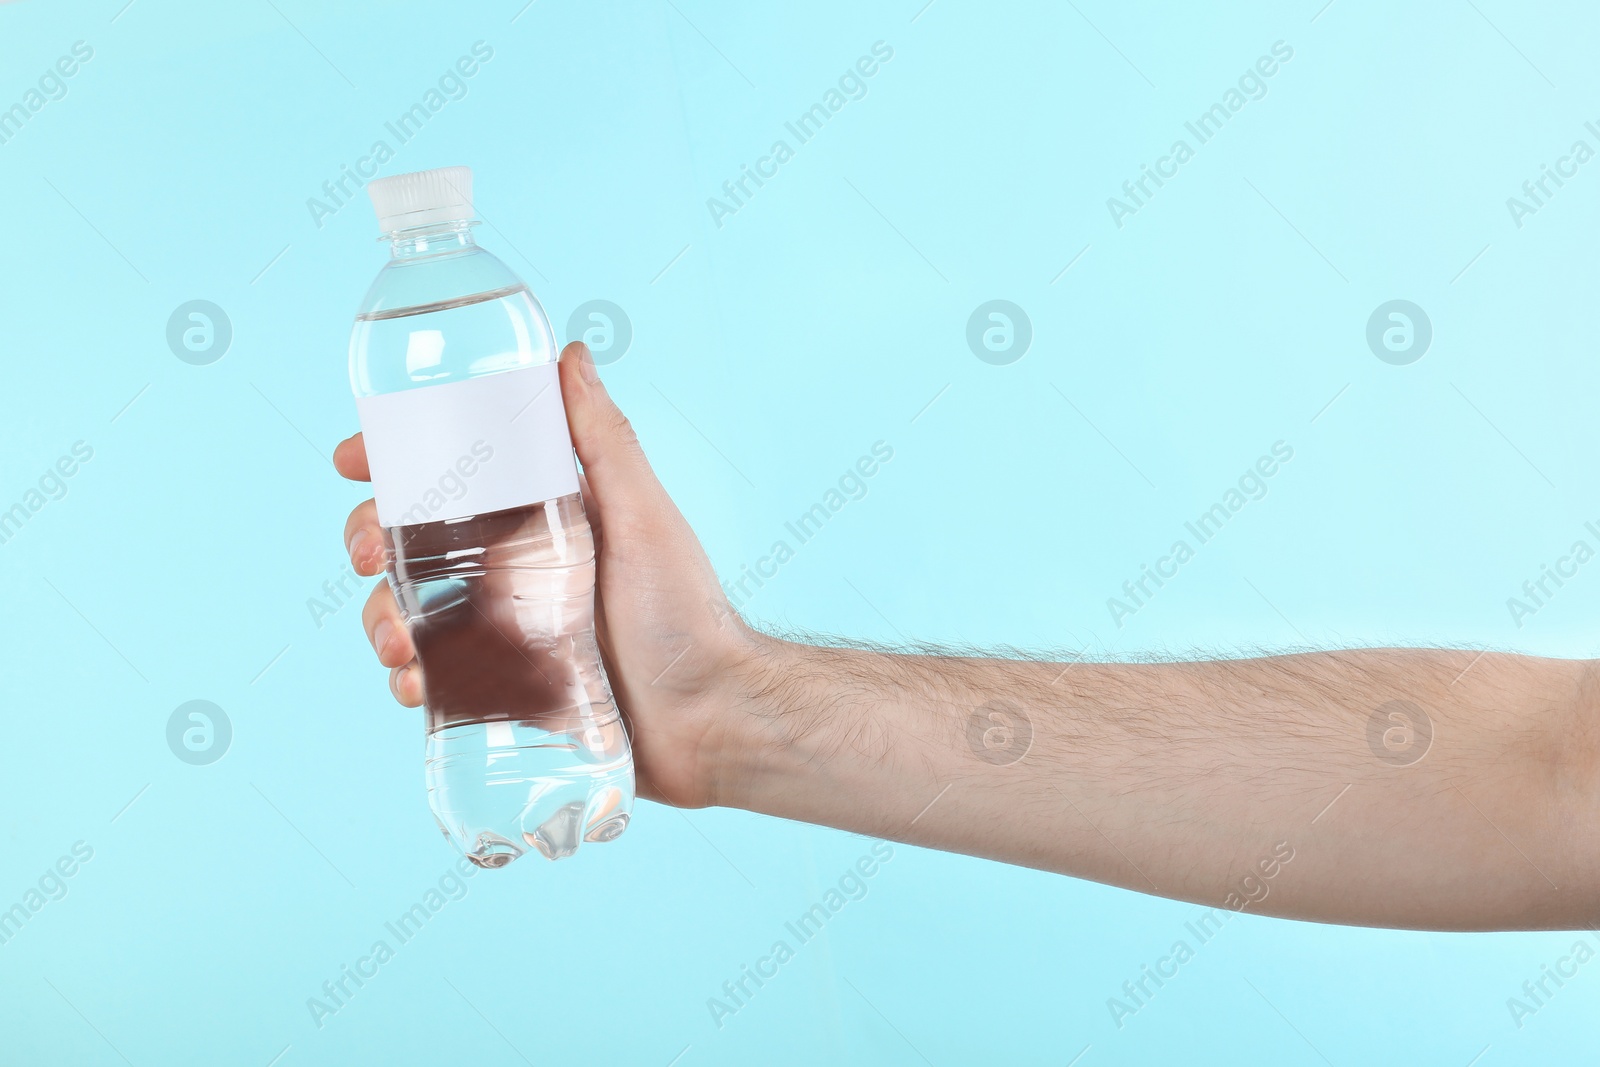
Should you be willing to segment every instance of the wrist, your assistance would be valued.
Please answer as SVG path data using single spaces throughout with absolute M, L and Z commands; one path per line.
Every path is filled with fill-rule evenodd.
M 815 696 L 806 694 L 799 665 L 808 652 L 827 652 L 743 628 L 709 708 L 714 725 L 707 733 L 703 757 L 710 805 L 765 811 L 762 798 L 771 791 L 777 779 L 786 776 L 796 751 L 814 729 L 801 709 L 816 704 Z
M 957 719 L 948 714 L 949 700 L 907 677 L 916 658 L 858 649 L 807 645 L 752 633 L 748 650 L 730 676 L 720 721 L 724 722 L 708 788 L 714 804 L 881 836 L 903 831 L 944 783 L 960 746 Z

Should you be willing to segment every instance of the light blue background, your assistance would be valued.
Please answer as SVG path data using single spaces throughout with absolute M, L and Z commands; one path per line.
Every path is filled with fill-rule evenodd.
M 850 905 L 720 1030 L 705 1004 L 869 848 L 859 837 L 727 811 L 679 812 L 644 803 L 625 838 L 556 867 L 531 859 L 478 878 L 320 1029 L 305 1005 L 450 867 L 422 793 L 419 714 L 394 707 L 350 605 L 318 629 L 306 603 L 343 570 L 342 520 L 363 493 L 335 478 L 326 455 L 355 425 L 343 350 L 353 308 L 383 258 L 364 196 L 317 228 L 306 204 L 479 39 L 495 56 L 382 172 L 464 163 L 476 168 L 482 240 L 528 278 L 556 324 L 596 297 L 626 308 L 635 340 L 605 376 L 722 574 L 737 575 L 880 439 L 895 457 L 745 608 L 760 623 L 877 638 L 1137 654 L 1408 642 L 1592 654 L 1600 574 L 1584 573 L 1519 629 L 1505 602 L 1599 518 L 1592 461 L 1598 160 L 1517 228 L 1505 203 L 1600 118 L 1592 5 L 1476 2 L 1178 5 L 823 2 L 782 10 L 690 0 L 473 4 L 25 0 L 0 6 L 0 108 L 14 103 L 79 39 L 95 56 L 0 151 L 6 357 L 0 507 L 10 507 L 79 439 L 95 456 L 0 551 L 6 719 L 0 909 L 80 840 L 95 854 L 0 952 L 0 1061 L 19 1064 L 1024 1063 L 1547 1063 L 1592 1053 L 1600 961 L 1518 1029 L 1505 1002 L 1573 943 L 1573 935 L 1437 936 L 1237 918 L 1119 1031 L 1105 1002 L 1176 941 L 1200 908 L 902 845 Z M 1105 603 L 1280 438 L 1295 459 L 1120 631 Z M 1105 203 L 1279 39 L 1295 58 L 1136 215 L 1117 228 Z M 895 56 L 737 215 L 715 226 L 705 203 L 881 39 Z M 232 319 L 233 347 L 209 367 L 181 363 L 165 344 L 167 316 L 190 299 L 214 300 Z M 189 767 L 167 750 L 167 716 L 191 698 L 222 705 L 235 733 L 221 762 Z M 1366 348 L 1367 316 L 1397 297 L 1427 310 L 1435 340 L 1419 363 L 1392 367 Z M 1023 306 L 1035 335 L 1021 361 L 993 367 L 966 347 L 967 316 L 990 298 Z

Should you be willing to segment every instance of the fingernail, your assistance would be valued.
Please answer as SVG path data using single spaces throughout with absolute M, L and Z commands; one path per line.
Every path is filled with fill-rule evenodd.
M 580 366 L 580 374 L 587 385 L 598 385 L 600 381 L 597 368 L 593 360 L 591 351 L 585 343 L 581 349 Z
M 405 666 L 393 675 L 392 690 L 397 700 L 403 701 L 405 697 L 405 687 L 412 670 L 411 666 Z
M 395 627 L 390 620 L 384 619 L 377 624 L 374 631 L 373 640 L 374 647 L 380 660 L 382 660 L 386 649 L 395 634 Z
M 350 556 L 358 572 L 364 574 L 376 574 L 383 568 L 383 549 L 366 530 L 361 530 L 353 537 L 348 547 Z

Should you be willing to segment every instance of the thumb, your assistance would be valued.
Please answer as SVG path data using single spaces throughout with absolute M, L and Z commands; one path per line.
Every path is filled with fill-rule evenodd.
M 665 493 L 649 464 L 629 422 L 605 389 L 586 344 L 572 341 L 561 353 L 559 367 L 561 389 L 572 440 L 603 522 L 609 525 L 647 514 L 662 503 Z

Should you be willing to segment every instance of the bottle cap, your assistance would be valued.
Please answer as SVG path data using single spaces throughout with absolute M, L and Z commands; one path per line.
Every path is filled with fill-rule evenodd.
M 472 202 L 472 172 L 468 166 L 454 166 L 384 177 L 370 182 L 366 187 L 384 233 L 454 221 L 469 221 L 475 218 Z

